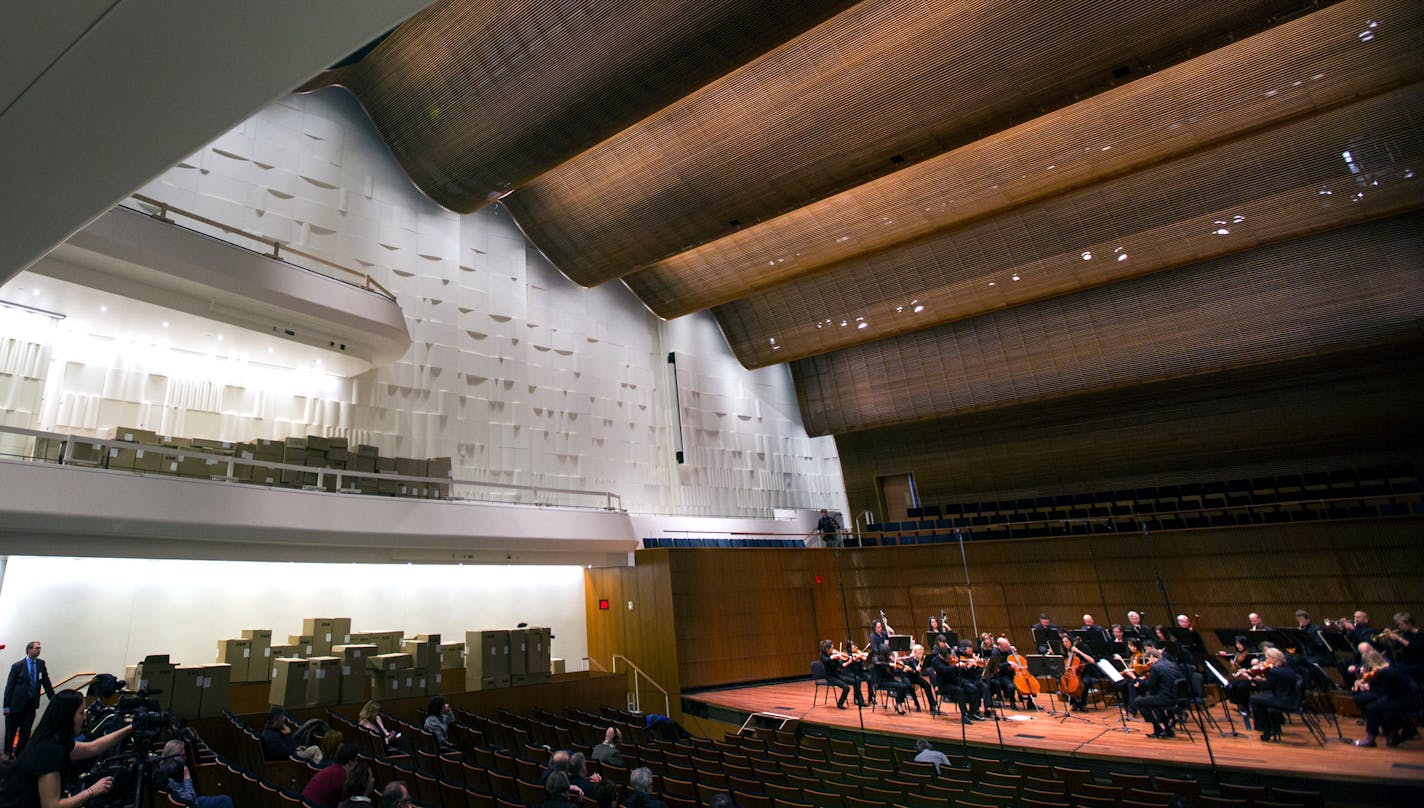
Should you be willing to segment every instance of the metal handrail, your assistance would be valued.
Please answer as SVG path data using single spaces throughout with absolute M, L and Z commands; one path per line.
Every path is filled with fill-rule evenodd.
M 463 480 L 450 477 L 433 477 L 359 471 L 300 465 L 215 454 L 196 449 L 137 443 L 113 439 L 94 438 L 0 425 L 0 432 L 61 441 L 60 465 L 73 464 L 74 445 L 79 444 L 100 448 L 103 468 L 107 469 L 108 448 L 143 450 L 181 461 L 186 458 L 210 460 L 224 465 L 225 473 L 211 476 L 218 481 L 237 479 L 234 473 L 235 467 L 242 466 L 317 475 L 315 487 L 322 488 L 328 475 L 334 476 L 337 493 L 360 494 L 359 490 L 343 487 L 343 481 L 350 478 L 365 478 L 390 481 L 469 486 L 529 492 L 536 499 L 542 492 L 604 498 L 603 510 L 622 511 L 621 496 L 613 492 L 524 485 L 483 481 Z M 140 474 L 144 471 L 131 471 Z
M 663 715 L 671 716 L 670 703 L 670 697 L 667 690 L 660 685 L 650 676 L 624 655 L 615 653 L 612 657 L 613 674 L 618 672 L 618 660 L 623 660 L 631 670 L 633 674 L 634 697 L 633 710 L 641 713 L 641 696 L 639 684 L 639 675 L 646 679 L 650 684 L 664 696 L 665 708 Z
M 599 661 L 589 656 L 586 656 L 581 659 L 591 665 L 589 666 L 596 666 L 599 672 L 609 673 L 608 669 L 602 665 Z
M 142 194 L 132 194 L 131 198 L 159 209 L 156 214 L 145 214 L 157 220 L 175 224 L 168 216 L 170 212 L 232 234 L 270 246 L 271 252 L 265 255 L 276 260 L 283 260 L 281 254 L 285 252 L 362 279 L 362 283 L 352 283 L 370 291 L 376 292 L 394 301 L 396 296 L 367 274 L 329 260 L 283 244 L 277 240 L 252 233 Z

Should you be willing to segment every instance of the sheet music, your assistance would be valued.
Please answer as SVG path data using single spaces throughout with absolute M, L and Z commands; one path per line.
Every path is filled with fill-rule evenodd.
M 1124 678 L 1112 664 L 1106 659 L 1099 659 L 1095 664 L 1115 683 L 1121 682 Z
M 1230 685 L 1229 681 L 1215 665 L 1211 664 L 1205 664 L 1204 666 L 1214 677 L 1222 687 L 1229 687 Z

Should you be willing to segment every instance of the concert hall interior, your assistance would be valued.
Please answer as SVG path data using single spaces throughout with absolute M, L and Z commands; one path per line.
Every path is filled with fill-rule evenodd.
M 0 8 L 0 457 L 0 662 L 8 672 L 4 762 L 24 773 L 29 732 L 62 691 L 113 673 L 185 724 L 198 791 L 230 793 L 238 806 L 299 805 L 315 764 L 253 747 L 277 704 L 292 725 L 342 729 L 381 786 L 404 781 L 418 806 L 544 805 L 552 751 L 584 752 L 623 805 L 644 781 L 672 808 L 922 806 L 1351 806 L 1424 803 L 1424 645 L 1413 618 L 1424 608 L 1424 5 L 1414 0 L 1108 0 L 805 0 L 385 0 L 185 4 L 92 0 Z M 407 741 L 368 732 L 372 699 Z M 110 694 L 92 716 L 137 705 Z M 123 741 L 102 765 L 155 740 Z M 606 760 L 607 728 L 624 763 Z

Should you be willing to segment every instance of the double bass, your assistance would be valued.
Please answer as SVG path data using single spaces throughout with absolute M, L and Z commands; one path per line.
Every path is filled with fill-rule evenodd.
M 1014 680 L 1016 691 L 1022 696 L 1031 698 L 1041 692 L 1041 683 L 1029 672 L 1026 660 L 1022 655 L 1018 653 L 1015 647 L 1010 646 L 1010 654 L 1007 660 L 1014 670 Z

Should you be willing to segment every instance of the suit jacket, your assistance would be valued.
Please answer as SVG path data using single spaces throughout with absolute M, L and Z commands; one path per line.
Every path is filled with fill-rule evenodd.
M 34 684 L 30 679 L 28 664 L 28 656 L 14 663 L 11 668 L 6 683 L 3 700 L 4 708 L 16 712 L 24 712 L 35 709 L 38 703 L 34 690 Z M 44 659 L 35 659 L 36 674 L 40 687 L 52 700 L 54 692 Z

